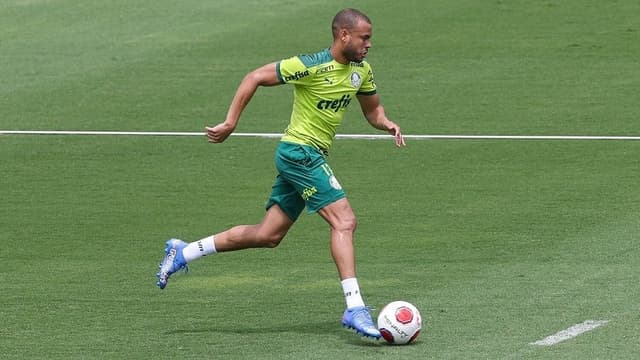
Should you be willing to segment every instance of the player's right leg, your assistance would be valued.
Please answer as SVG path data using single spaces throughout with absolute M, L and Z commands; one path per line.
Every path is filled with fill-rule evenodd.
M 165 249 L 165 254 L 160 265 L 160 271 L 156 274 L 158 279 L 157 284 L 161 290 L 165 288 L 171 275 L 180 270 L 187 269 L 187 263 L 214 253 L 239 250 L 249 248 L 276 247 L 284 237 L 294 222 L 281 208 L 278 204 L 273 204 L 266 212 L 261 222 L 253 225 L 238 225 L 222 232 L 188 244 L 182 240 L 174 239 L 167 241 Z
M 166 242 L 165 250 L 165 254 L 159 266 L 159 270 L 157 274 L 157 285 L 160 289 L 164 289 L 166 286 L 170 276 L 176 272 L 183 269 L 187 272 L 187 263 L 183 255 L 183 249 L 188 245 L 184 241 L 177 239 L 171 239 Z
M 270 248 L 276 247 L 281 241 L 294 223 L 281 208 L 278 204 L 269 207 L 263 219 L 259 224 L 251 225 L 241 225 L 233 227 L 214 236 L 217 252 L 234 251 L 249 248 L 261 248 L 265 247 Z

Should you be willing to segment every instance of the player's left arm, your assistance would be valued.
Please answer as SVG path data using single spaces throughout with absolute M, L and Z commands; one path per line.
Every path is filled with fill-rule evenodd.
M 357 97 L 363 113 L 369 124 L 375 128 L 386 131 L 395 137 L 395 143 L 398 147 L 406 145 L 400 128 L 395 122 L 388 119 L 386 115 L 378 94 L 358 94 Z

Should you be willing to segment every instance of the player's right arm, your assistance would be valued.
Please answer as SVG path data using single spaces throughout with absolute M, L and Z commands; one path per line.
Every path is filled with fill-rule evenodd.
M 379 94 L 374 94 L 372 95 L 357 95 L 363 113 L 368 122 L 375 128 L 386 131 L 395 137 L 395 142 L 397 147 L 405 146 L 405 142 L 399 126 L 395 123 L 387 118 L 383 107 L 380 102 Z
M 225 121 L 213 127 L 206 127 L 208 141 L 214 143 L 219 143 L 224 141 L 235 130 L 241 114 L 249 102 L 259 86 L 272 86 L 282 84 L 277 73 L 277 63 L 273 62 L 265 65 L 252 71 L 245 76 L 238 87 L 228 110 Z

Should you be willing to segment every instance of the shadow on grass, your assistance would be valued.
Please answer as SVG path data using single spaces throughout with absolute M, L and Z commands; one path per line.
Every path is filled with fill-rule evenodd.
M 326 334 L 331 332 L 335 332 L 336 322 L 319 322 L 321 323 L 289 324 L 274 325 L 261 327 L 254 326 L 254 327 L 231 328 L 225 327 L 215 327 L 213 324 L 209 325 L 198 326 L 198 324 L 193 324 L 189 328 L 170 330 L 165 333 L 169 335 L 176 334 L 203 333 L 211 333 L 222 332 L 243 335 L 273 333 L 282 333 L 289 332 L 313 334 Z
M 287 333 L 316 335 L 325 336 L 329 335 L 344 339 L 346 343 L 355 346 L 360 346 L 367 347 L 385 345 L 384 341 L 366 338 L 356 334 L 352 331 L 342 327 L 338 321 L 327 321 L 301 324 L 284 324 L 261 327 L 253 327 L 233 328 L 217 327 L 212 324 L 193 324 L 187 328 L 170 330 L 165 332 L 166 335 L 186 334 L 219 333 L 243 335 L 266 334 L 280 334 Z

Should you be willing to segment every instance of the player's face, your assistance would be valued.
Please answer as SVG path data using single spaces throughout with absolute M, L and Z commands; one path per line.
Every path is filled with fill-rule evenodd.
M 362 62 L 365 58 L 371 45 L 372 25 L 361 19 L 354 28 L 350 31 L 348 33 L 343 51 L 344 56 L 348 61 L 357 62 L 357 63 Z

